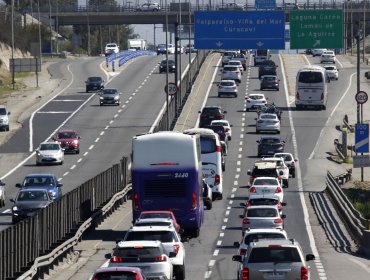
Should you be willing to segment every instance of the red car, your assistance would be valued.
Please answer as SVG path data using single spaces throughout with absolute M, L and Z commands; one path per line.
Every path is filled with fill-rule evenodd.
M 123 279 L 142 280 L 147 279 L 142 275 L 142 271 L 140 268 L 136 267 L 106 267 L 104 268 L 100 268 L 96 270 L 92 278 L 90 279 L 94 280 L 98 280 L 117 279 Z
M 65 152 L 73 152 L 77 154 L 79 154 L 80 150 L 80 137 L 75 130 L 59 130 L 53 138 L 54 141 L 58 141 L 60 143 L 61 147 L 65 149 Z
M 176 232 L 180 233 L 180 225 L 177 223 L 176 218 L 172 211 L 165 211 L 160 210 L 156 211 L 144 211 L 140 213 L 139 219 L 152 218 L 170 218 L 173 220 L 173 224 L 175 225 Z

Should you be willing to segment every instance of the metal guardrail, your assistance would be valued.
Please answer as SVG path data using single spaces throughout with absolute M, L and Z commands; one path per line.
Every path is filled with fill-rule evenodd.
M 343 119 L 343 123 L 344 125 L 348 130 L 349 131 L 353 133 L 354 132 L 354 128 L 351 124 L 350 126 L 348 116 L 346 113 Z
M 342 150 L 342 145 L 339 141 L 338 139 L 334 139 L 334 141 L 335 149 L 339 157 L 344 161 L 345 161 L 346 157 L 343 155 Z
M 344 193 L 338 184 L 339 180 L 339 176 L 335 177 L 328 171 L 326 178 L 326 187 L 325 191 L 327 192 L 336 208 L 339 213 L 344 220 L 346 225 L 349 229 L 352 236 L 356 241 L 360 244 L 363 237 L 363 231 L 367 230 L 369 226 L 369 221 L 363 217 L 359 211 L 357 211 Z M 340 175 L 344 178 L 350 178 L 350 174 L 347 170 L 346 174 Z

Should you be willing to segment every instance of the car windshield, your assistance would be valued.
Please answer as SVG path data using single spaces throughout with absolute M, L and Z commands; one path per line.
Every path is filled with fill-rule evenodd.
M 258 100 L 263 99 L 263 96 L 259 95 L 250 95 L 249 98 L 253 100 Z
M 277 138 L 262 138 L 261 141 L 261 143 L 266 144 L 277 144 L 281 143 L 281 140 Z
M 254 182 L 253 181 L 253 185 L 258 185 L 256 186 L 263 185 L 278 185 L 278 183 L 276 179 L 274 178 L 256 178 Z
M 248 263 L 268 263 L 273 262 L 271 263 L 288 262 L 301 262 L 300 256 L 298 251 L 296 248 L 292 247 L 270 246 L 269 247 L 257 248 L 253 248 L 252 252 L 250 254 L 248 261 Z
M 49 200 L 48 197 L 47 193 L 44 191 L 23 191 L 21 192 L 20 192 L 17 198 L 17 201 L 45 201 Z
M 272 208 L 259 208 L 255 209 L 251 208 L 253 209 L 248 209 L 247 213 L 247 217 L 252 218 L 263 217 L 270 218 L 268 217 L 274 218 L 272 217 L 277 217 L 277 210 Z
M 269 205 L 273 206 L 278 204 L 278 199 L 260 198 L 257 199 L 251 199 L 247 202 L 252 206 Z
M 160 44 L 159 43 L 158 48 L 166 48 L 166 45 L 164 44 Z
M 7 113 L 6 114 L 6 109 L 4 108 L 0 108 L 0 115 L 6 115 Z
M 94 275 L 93 279 L 96 280 L 135 280 L 140 278 L 136 278 L 136 275 L 138 275 L 134 272 L 124 271 L 114 270 L 116 271 L 111 271 L 101 272 Z
M 40 146 L 40 150 L 42 151 L 47 150 L 58 150 L 60 149 L 58 144 L 41 144 Z
M 87 79 L 89 80 L 87 81 L 97 83 L 99 82 L 102 82 L 102 79 L 99 77 L 91 77 Z
M 54 181 L 52 177 L 46 176 L 44 177 L 26 177 L 23 183 L 23 186 L 27 187 L 30 186 L 52 186 Z
M 236 53 L 230 52 L 224 52 L 224 56 L 228 56 L 229 58 L 229 56 L 233 57 L 235 54 Z
M 255 234 L 250 234 L 245 236 L 244 240 L 244 244 L 249 246 L 250 242 L 254 242 L 263 239 L 286 239 L 284 235 L 280 233 L 253 233 Z
M 141 213 L 140 218 L 140 219 L 153 218 L 172 218 L 170 214 L 168 213 Z
M 105 89 L 103 92 L 103 94 L 109 94 L 113 95 L 117 94 L 117 90 L 113 89 Z
M 72 132 L 59 132 L 58 134 L 58 138 L 61 139 L 68 139 L 77 138 L 77 137 L 76 133 Z
M 229 82 L 222 82 L 221 81 L 220 86 L 234 86 L 235 84 L 236 83 L 231 81 Z
M 158 240 L 162 242 L 178 242 L 178 241 L 174 232 L 170 231 L 130 231 L 126 233 L 125 241 L 132 241 L 143 240 L 154 241 Z

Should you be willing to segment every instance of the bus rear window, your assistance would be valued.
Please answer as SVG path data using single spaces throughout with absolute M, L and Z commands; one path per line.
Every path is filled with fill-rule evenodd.
M 213 138 L 206 137 L 202 137 L 200 138 L 201 146 L 201 154 L 204 154 L 213 153 L 217 151 L 216 146 L 216 140 Z
M 322 83 L 323 81 L 323 76 L 321 72 L 301 72 L 299 75 L 299 82 L 304 83 Z
M 165 178 L 161 179 L 151 179 L 144 180 L 144 198 L 167 198 L 186 197 L 186 193 L 187 179 L 177 178 Z

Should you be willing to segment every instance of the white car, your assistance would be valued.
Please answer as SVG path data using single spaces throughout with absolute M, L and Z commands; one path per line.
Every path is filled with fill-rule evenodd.
M 36 165 L 47 164 L 58 164 L 62 165 L 64 161 L 64 150 L 61 146 L 59 142 L 42 142 L 36 150 Z
M 315 56 L 313 57 L 317 56 L 321 56 L 321 54 L 325 51 L 327 51 L 327 49 L 313 49 L 312 52 L 312 56 Z
M 263 194 L 276 195 L 279 199 L 280 202 L 283 202 L 284 197 L 283 188 L 280 183 L 280 182 L 277 178 L 271 177 L 257 177 L 249 188 L 249 195 L 252 194 Z
M 232 139 L 232 128 L 231 130 L 232 125 L 230 124 L 228 120 L 222 119 L 224 120 L 212 120 L 210 125 L 220 125 L 224 127 L 226 132 L 226 135 L 229 141 L 230 140 Z
M 245 208 L 244 209 L 244 215 L 248 208 L 252 206 L 259 206 L 264 205 L 277 206 L 278 209 L 281 216 L 283 213 L 283 206 L 284 206 L 288 205 L 284 202 L 280 201 L 278 196 L 274 194 L 262 194 L 250 193 L 250 197 L 249 195 L 247 202 L 245 204 L 241 203 L 240 205 Z
M 324 51 L 321 55 L 320 63 L 330 62 L 331 63 L 335 64 L 336 60 L 336 57 L 334 51 Z
M 290 175 L 289 171 L 289 167 L 286 165 L 283 157 L 265 157 L 261 159 L 264 161 L 273 162 L 277 163 L 276 164 L 276 168 L 279 174 L 281 174 L 280 176 L 284 185 L 288 188 L 289 184 L 288 180 Z
M 285 163 L 288 166 L 289 170 L 289 174 L 293 177 L 291 178 L 295 178 L 296 172 L 296 163 L 298 160 L 294 158 L 294 156 L 290 153 L 277 153 L 272 157 L 279 157 L 283 158 Z
M 107 45 L 106 43 L 105 50 L 105 56 L 106 56 L 110 55 L 114 53 L 118 53 L 119 52 L 119 48 L 118 44 L 114 43 L 108 43 Z
M 264 94 L 249 94 L 246 98 L 246 111 L 252 110 L 256 110 L 267 103 L 267 99 L 266 99 Z
M 185 279 L 185 248 L 182 242 L 180 237 L 176 231 L 175 227 L 171 226 L 133 226 L 128 229 L 123 241 L 131 241 L 150 240 L 154 241 L 159 239 L 161 241 L 168 255 L 171 253 L 176 253 L 170 256 L 170 260 L 173 265 L 173 273 L 177 279 Z
M 240 70 L 242 75 L 243 75 L 243 71 L 244 69 L 241 61 L 239 60 L 235 60 L 233 59 L 229 61 L 227 65 L 231 65 L 238 66 Z
M 151 2 L 153 3 L 145 3 L 138 7 L 137 10 L 138 11 L 160 11 L 161 8 L 160 7 L 159 3 Z
M 241 74 L 240 70 L 238 66 L 229 65 L 225 65 L 222 70 L 221 80 L 234 80 L 239 83 L 241 82 Z
M 221 81 L 218 85 L 218 97 L 225 96 L 232 96 L 237 97 L 238 95 L 238 87 L 237 83 L 233 80 L 221 80 Z
M 237 54 L 237 51 L 226 51 L 223 53 L 222 60 L 222 66 L 223 66 L 227 65 L 229 61 L 233 59 L 233 56 L 234 58 Z
M 117 243 L 112 255 L 108 253 L 109 261 L 102 265 L 102 267 L 136 267 L 140 268 L 145 276 L 149 279 L 173 279 L 173 266 L 170 258 L 175 254 L 173 253 L 168 254 L 161 241 L 157 241 L 140 240 L 138 241 L 121 241 Z
M 177 50 L 178 54 L 183 54 L 184 52 L 184 47 L 180 46 L 177 46 Z
M 273 113 L 260 113 L 257 118 L 256 121 L 256 132 L 257 134 L 261 132 L 261 131 L 272 132 L 270 131 L 280 134 L 280 121 L 277 115 Z
M 326 65 L 322 66 L 326 69 L 327 76 L 330 78 L 328 79 L 338 80 L 339 76 L 338 70 L 336 66 L 334 65 Z

